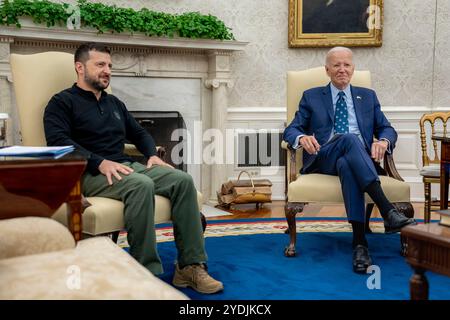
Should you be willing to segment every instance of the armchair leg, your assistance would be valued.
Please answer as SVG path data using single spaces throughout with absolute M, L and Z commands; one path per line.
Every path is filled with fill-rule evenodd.
M 203 233 L 205 232 L 207 226 L 207 222 L 205 217 L 203 213 L 200 212 L 200 216 L 202 225 Z
M 114 243 L 117 243 L 118 239 L 118 238 L 120 231 L 116 231 L 116 232 L 111 233 L 111 238 Z
M 414 216 L 414 209 L 411 203 L 409 202 L 399 202 L 395 203 L 392 203 L 395 208 L 400 212 L 404 214 L 405 216 L 409 218 L 413 218 Z
M 370 220 L 373 209 L 375 205 L 372 203 L 368 203 L 366 207 L 365 220 L 365 233 L 369 234 L 373 233 L 372 232 L 370 228 Z
M 296 248 L 295 250 L 296 242 L 296 222 L 295 218 L 296 214 L 302 212 L 306 203 L 287 202 L 285 209 L 285 214 L 288 225 L 289 234 L 290 238 L 290 244 L 285 248 L 284 253 L 286 257 L 294 257 L 296 254 Z
M 411 218 L 415 217 L 414 216 L 414 209 L 411 203 L 407 202 L 402 202 L 398 203 L 393 203 L 393 205 L 398 211 L 403 213 L 406 217 Z M 407 240 L 404 236 L 400 235 L 400 242 L 401 246 L 400 253 L 402 256 L 406 256 L 408 247 Z

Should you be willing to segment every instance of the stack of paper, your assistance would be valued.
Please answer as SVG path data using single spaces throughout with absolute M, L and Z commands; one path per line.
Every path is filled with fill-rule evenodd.
M 440 215 L 441 216 L 439 224 L 441 225 L 448 226 L 450 227 L 450 210 L 446 209 L 448 210 L 439 210 L 437 211 Z
M 57 159 L 73 151 L 75 147 L 71 146 L 44 147 L 37 147 L 15 146 L 3 148 L 0 149 L 0 156 L 17 157 L 50 157 L 54 159 Z

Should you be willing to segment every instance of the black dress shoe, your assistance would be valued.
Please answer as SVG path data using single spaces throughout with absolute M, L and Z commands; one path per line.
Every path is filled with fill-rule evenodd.
M 357 273 L 366 273 L 367 269 L 371 264 L 372 266 L 372 262 L 371 258 L 369 254 L 368 248 L 362 245 L 357 245 L 353 250 L 353 271 Z
M 408 225 L 414 225 L 418 223 L 412 218 L 408 218 L 401 213 L 395 209 L 392 209 L 388 212 L 386 220 L 384 221 L 385 233 L 393 233 L 398 232 L 404 227 Z

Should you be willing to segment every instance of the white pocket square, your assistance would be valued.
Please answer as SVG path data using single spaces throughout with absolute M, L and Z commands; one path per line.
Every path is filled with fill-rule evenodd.
M 361 100 L 363 98 L 360 96 L 356 96 L 357 99 Z

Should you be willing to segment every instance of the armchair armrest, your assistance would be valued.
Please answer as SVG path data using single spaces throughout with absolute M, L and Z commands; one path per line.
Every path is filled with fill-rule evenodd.
M 41 253 L 71 249 L 75 248 L 75 241 L 69 230 L 64 226 L 53 219 L 41 217 L 33 217 L 22 217 L 0 220 L 0 242 L 2 245 L 0 252 L 0 260 L 10 258 L 28 255 L 33 255 Z
M 393 155 L 386 152 L 384 158 L 384 168 L 388 176 L 398 180 L 400 181 L 404 181 L 404 180 L 400 175 L 397 170 L 395 164 L 393 157 Z
M 286 141 L 282 141 L 281 144 L 281 148 L 287 151 L 288 155 L 287 160 L 289 164 L 289 175 L 286 177 L 290 180 L 287 181 L 288 183 L 296 180 L 298 172 L 296 160 L 296 154 L 297 150 L 301 150 L 303 148 L 301 147 L 298 149 L 293 149 Z
M 124 153 L 130 156 L 135 156 L 142 157 L 143 155 L 136 147 L 135 145 L 131 144 L 125 144 Z M 157 154 L 159 158 L 164 159 L 166 152 L 165 148 L 161 146 L 157 146 L 156 148 L 157 150 Z

